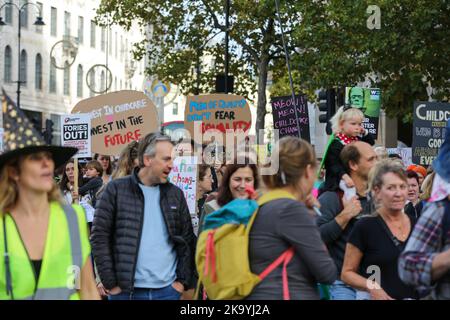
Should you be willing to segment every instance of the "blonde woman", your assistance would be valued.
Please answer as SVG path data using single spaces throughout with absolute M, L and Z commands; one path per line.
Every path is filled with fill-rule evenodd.
M 70 300 L 99 298 L 95 285 L 90 257 L 91 250 L 88 238 L 87 224 L 83 210 L 80 206 L 65 205 L 59 189 L 53 179 L 55 167 L 61 166 L 75 154 L 78 149 L 52 146 L 31 146 L 3 153 L 0 157 L 0 299 Z
M 376 165 L 370 173 L 369 186 L 378 207 L 374 215 L 361 218 L 355 225 L 347 243 L 341 277 L 342 281 L 354 288 L 360 290 L 357 296 L 362 300 L 379 300 L 416 299 L 420 298 L 418 292 L 411 286 L 406 285 L 400 279 L 397 267 L 399 257 L 404 248 L 413 228 L 415 221 L 405 213 L 403 209 L 407 200 L 408 190 L 407 177 L 402 166 L 397 163 L 388 160 L 384 160 Z

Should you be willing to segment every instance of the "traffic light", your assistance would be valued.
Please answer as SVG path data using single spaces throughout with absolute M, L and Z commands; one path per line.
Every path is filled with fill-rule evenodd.
M 53 126 L 54 124 L 52 120 L 48 119 L 46 119 L 46 125 L 44 134 L 44 138 L 47 144 L 51 145 L 53 138 Z
M 326 129 L 326 133 L 331 136 L 332 130 L 330 120 L 336 111 L 336 94 L 334 89 L 328 89 L 326 90 L 321 90 L 318 95 L 319 101 L 318 106 L 320 111 L 325 113 L 319 114 L 319 123 L 327 123 Z

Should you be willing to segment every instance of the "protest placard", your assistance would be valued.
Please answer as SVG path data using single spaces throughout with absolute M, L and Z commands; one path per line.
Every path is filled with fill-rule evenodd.
M 221 136 L 221 144 L 226 145 L 226 135 L 227 130 L 231 130 L 235 133 L 240 131 L 244 133 L 248 132 L 251 126 L 251 115 L 249 106 L 245 98 L 237 95 L 223 94 L 213 94 L 209 95 L 188 96 L 185 111 L 185 126 L 194 140 L 198 143 L 203 143 L 203 139 L 210 141 L 209 134 L 214 135 Z M 195 132 L 195 121 L 200 123 L 197 127 L 197 132 Z
M 189 211 L 192 214 L 196 214 L 196 199 L 197 177 L 197 162 L 196 157 L 184 156 L 180 156 L 175 158 L 173 162 L 173 166 L 168 178 L 170 182 L 180 188 L 183 192 L 188 205 Z
M 348 87 L 346 87 L 345 100 L 345 104 L 362 110 L 365 116 L 363 120 L 363 124 L 364 128 L 368 130 L 373 136 L 376 140 L 378 133 L 378 129 L 379 117 L 381 105 L 381 93 L 380 89 L 376 88 Z
M 61 145 L 67 147 L 74 147 L 79 150 L 73 158 L 82 158 L 91 157 L 92 153 L 91 148 L 91 125 L 90 114 L 78 114 L 74 115 L 61 115 Z
M 274 129 L 279 129 L 279 138 L 286 136 L 292 136 L 299 137 L 297 122 L 300 129 L 300 137 L 310 143 L 310 127 L 308 111 L 307 99 L 305 95 L 295 95 L 295 101 L 291 96 L 273 97 L 271 100 Z M 297 111 L 297 119 L 296 115 L 295 111 Z
M 406 167 L 412 164 L 413 164 L 412 157 L 412 148 L 388 148 L 386 149 L 389 155 L 390 154 L 396 154 L 400 156 L 401 156 L 403 163 Z
M 147 134 L 156 131 L 158 127 L 157 111 L 152 101 L 143 92 L 128 90 L 114 92 L 80 101 L 72 110 L 72 114 L 81 113 L 90 113 L 91 117 L 91 121 L 92 151 L 99 154 L 108 155 L 119 155 L 123 148 L 132 141 L 138 140 Z
M 443 143 L 446 131 L 446 123 L 450 117 L 450 103 L 430 102 L 414 102 L 413 121 L 413 131 L 412 154 L 412 159 L 415 164 L 426 165 L 431 165 L 438 153 L 440 147 Z

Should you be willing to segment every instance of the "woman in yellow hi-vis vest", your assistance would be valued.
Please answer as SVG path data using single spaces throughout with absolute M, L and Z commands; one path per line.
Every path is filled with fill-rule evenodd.
M 99 299 L 93 275 L 87 226 L 83 209 L 79 206 L 64 206 L 61 195 L 53 179 L 54 169 L 67 161 L 76 153 L 77 149 L 52 146 L 36 145 L 8 151 L 0 156 L 0 299 L 35 299 L 56 300 Z

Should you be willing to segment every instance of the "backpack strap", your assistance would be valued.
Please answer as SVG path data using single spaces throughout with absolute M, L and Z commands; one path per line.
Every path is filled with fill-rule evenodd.
M 286 300 L 290 300 L 289 288 L 288 285 L 287 266 L 293 257 L 295 253 L 294 249 L 295 248 L 291 247 L 285 251 L 273 262 L 259 275 L 260 280 L 262 281 L 263 280 L 274 270 L 282 263 L 283 263 L 282 277 L 283 281 L 283 299 Z
M 283 300 L 290 300 L 290 296 L 289 292 L 288 281 L 287 266 L 293 257 L 295 253 L 293 246 L 285 251 L 273 262 L 258 276 L 262 280 L 267 277 L 270 273 L 283 263 L 282 277 L 283 281 Z M 259 207 L 269 202 L 274 200 L 286 198 L 295 200 L 295 197 L 290 193 L 284 190 L 280 189 L 276 189 L 268 192 L 263 195 L 257 200 Z M 254 213 L 248 225 L 251 227 L 256 216 L 257 212 Z M 249 233 L 250 228 L 247 228 Z

